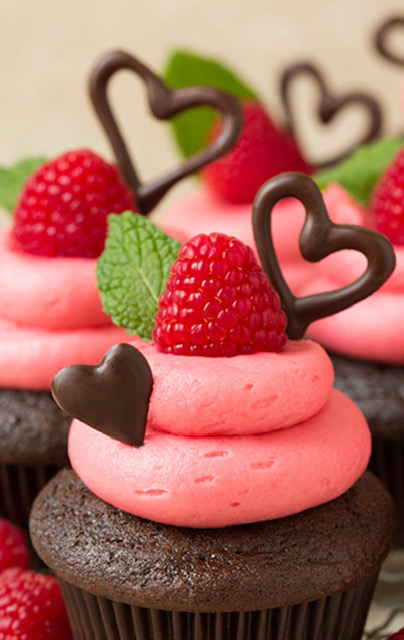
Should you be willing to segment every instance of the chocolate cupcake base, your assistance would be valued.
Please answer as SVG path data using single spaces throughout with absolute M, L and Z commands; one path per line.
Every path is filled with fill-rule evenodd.
M 92 595 L 68 584 L 63 581 L 59 581 L 68 612 L 75 640 L 258 640 L 323 640 L 327 639 L 340 640 L 360 640 L 376 581 L 376 576 L 373 576 L 353 589 L 312 602 L 271 609 L 254 611 L 209 613 L 204 612 L 168 611 L 136 607 Z
M 31 507 L 36 495 L 57 472 L 68 464 L 67 453 L 67 435 L 71 419 L 62 412 L 53 400 L 49 392 L 39 392 L 10 389 L 0 389 L 0 516 L 22 526 L 27 525 Z
M 404 548 L 404 367 L 387 365 L 355 360 L 346 357 L 330 354 L 335 372 L 335 386 L 353 400 L 365 415 L 372 434 L 372 452 L 369 468 L 377 477 L 381 479 L 396 503 L 398 515 L 398 532 L 396 540 L 396 547 Z
M 61 584 L 76 640 L 263 640 L 360 640 L 379 569 L 394 541 L 396 520 L 393 502 L 381 482 L 368 472 L 347 492 L 334 501 L 289 517 L 276 520 L 219 529 L 190 529 L 160 524 L 131 515 L 105 503 L 90 492 L 72 470 L 63 470 L 49 482 L 36 499 L 31 513 L 30 528 L 33 544 L 39 556 L 54 572 Z

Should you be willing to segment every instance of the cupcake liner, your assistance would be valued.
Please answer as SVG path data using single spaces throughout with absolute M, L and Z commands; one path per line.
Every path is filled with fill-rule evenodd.
M 398 515 L 398 532 L 395 546 L 404 547 L 404 442 L 384 440 L 373 437 L 372 456 L 369 464 L 369 468 L 383 483 L 388 490 L 396 504 Z
M 35 498 L 40 491 L 55 474 L 61 469 L 61 465 L 39 465 L 33 466 L 9 464 L 0 464 L 0 516 L 22 526 L 27 524 L 32 504 Z
M 241 612 L 201 613 L 155 610 L 117 602 L 90 594 L 61 580 L 59 582 L 66 605 L 75 640 L 297 640 L 361 640 L 367 615 L 377 578 L 377 573 L 350 590 L 322 598 L 316 601 L 273 609 Z

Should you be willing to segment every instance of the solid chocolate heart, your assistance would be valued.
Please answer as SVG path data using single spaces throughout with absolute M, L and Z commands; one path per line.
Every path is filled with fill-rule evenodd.
M 99 366 L 81 365 L 69 366 L 58 372 L 53 379 L 51 389 L 54 399 L 65 413 L 86 423 L 98 430 L 124 443 L 138 447 L 143 444 L 147 417 L 148 406 L 153 384 L 153 377 L 149 366 L 143 355 L 131 345 L 123 343 L 110 348 Z
M 396 52 L 391 48 L 391 44 L 389 41 L 393 32 L 398 30 L 404 27 L 404 16 L 396 16 L 386 21 L 377 31 L 375 37 L 375 45 L 380 54 L 389 61 L 400 66 L 404 66 L 404 55 Z
M 297 135 L 292 105 L 291 88 L 296 78 L 306 75 L 314 79 L 320 93 L 320 98 L 316 115 L 323 124 L 329 123 L 342 111 L 356 105 L 360 106 L 368 114 L 368 126 L 362 137 L 355 143 L 348 145 L 347 149 L 343 152 L 320 162 L 311 164 L 318 169 L 330 166 L 340 161 L 351 154 L 358 146 L 376 139 L 380 134 L 382 122 L 381 108 L 376 100 L 368 94 L 361 92 L 348 92 L 339 96 L 331 93 L 322 74 L 318 68 L 311 63 L 302 62 L 289 66 L 282 74 L 280 91 L 282 104 L 285 112 L 287 126 L 295 139 Z
M 225 154 L 236 142 L 241 132 L 243 119 L 241 105 L 236 98 L 215 88 L 205 86 L 171 90 L 154 73 L 138 60 L 127 53 L 120 51 L 113 51 L 102 56 L 95 65 L 90 76 L 90 95 L 96 112 L 104 128 L 112 146 L 120 169 L 129 187 L 133 190 L 140 212 L 147 215 L 175 183 L 198 171 L 204 166 Z M 108 83 L 115 72 L 123 69 L 130 70 L 139 76 L 146 85 L 150 109 L 155 117 L 161 120 L 166 120 L 192 107 L 199 106 L 210 107 L 221 114 L 223 121 L 223 128 L 217 139 L 204 149 L 186 160 L 182 165 L 163 176 L 148 184 L 141 183 L 108 101 L 107 90 Z
M 342 225 L 334 223 L 329 219 L 321 193 L 314 181 L 304 174 L 293 172 L 278 175 L 269 181 L 259 190 L 253 205 L 253 223 L 255 242 L 262 266 L 279 295 L 288 319 L 287 331 L 289 338 L 300 339 L 309 325 L 315 320 L 340 312 L 373 293 L 387 280 L 395 266 L 395 254 L 392 246 L 386 237 L 370 229 L 352 225 Z M 330 254 L 343 249 L 354 249 L 364 254 L 368 262 L 365 272 L 354 282 L 337 290 L 303 297 L 294 297 L 284 279 L 277 259 L 272 237 L 271 218 L 273 208 L 280 199 L 292 197 L 300 201 L 305 208 L 306 216 L 299 240 L 300 250 L 303 257 L 310 262 L 317 262 Z

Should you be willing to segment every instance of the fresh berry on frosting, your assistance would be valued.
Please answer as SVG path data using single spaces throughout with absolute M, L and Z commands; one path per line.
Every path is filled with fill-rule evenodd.
M 371 207 L 374 225 L 377 230 L 387 236 L 393 244 L 404 245 L 404 148 L 398 152 L 393 161 L 386 169 L 376 186 L 373 192 L 371 202 Z
M 15 219 L 13 234 L 18 246 L 24 251 L 38 255 L 94 258 L 99 256 L 103 249 L 107 230 L 107 215 L 112 212 L 118 213 L 135 207 L 133 195 L 120 176 L 116 168 L 89 150 L 77 150 L 68 152 L 41 166 L 28 180 L 17 204 L 14 214 Z
M 30 560 L 30 554 L 27 545 L 27 538 L 23 532 L 19 527 L 5 519 L 0 518 L 0 572 L 10 567 L 19 567 L 24 569 L 28 568 Z
M 280 308 L 279 298 L 256 260 L 253 251 L 236 238 L 220 234 L 200 234 L 184 244 L 171 270 L 166 290 L 160 297 L 153 338 L 156 345 L 162 351 L 179 355 L 228 356 L 264 351 L 281 351 L 286 342 L 286 316 Z
M 232 150 L 220 159 L 205 168 L 202 173 L 210 190 L 222 200 L 231 203 L 241 203 L 252 202 L 259 188 L 270 178 L 285 171 L 298 171 L 309 173 L 310 169 L 291 136 L 279 129 L 272 121 L 262 106 L 257 102 L 245 102 L 243 106 L 244 124 L 241 136 Z M 212 136 L 216 137 L 217 129 Z
M 223 202 L 237 203 L 252 202 L 260 186 L 271 177 L 285 171 L 295 170 L 310 173 L 310 168 L 302 156 L 296 143 L 290 135 L 272 121 L 256 91 L 223 63 L 185 51 L 173 51 L 167 66 L 166 79 L 168 84 L 177 89 L 197 84 L 219 88 L 235 96 L 242 102 L 244 114 L 244 128 L 241 137 L 232 151 L 208 167 L 202 173 L 212 192 Z M 184 156 L 188 157 L 204 148 L 217 131 L 215 115 L 212 110 L 200 108 L 193 110 L 174 119 L 172 124 L 178 145 Z
M 47 576 L 31 571 L 26 571 L 19 568 L 12 568 L 4 571 L 0 576 L 0 638 L 7 640 L 28 640 L 72 640 L 72 635 L 64 604 L 58 584 L 53 576 Z
M 404 626 L 403 628 L 388 637 L 387 640 L 404 640 Z

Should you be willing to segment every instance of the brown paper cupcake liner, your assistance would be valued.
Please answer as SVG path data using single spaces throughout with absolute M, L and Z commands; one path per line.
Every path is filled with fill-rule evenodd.
M 40 491 L 55 474 L 61 469 L 61 465 L 38 465 L 34 466 L 7 464 L 0 464 L 0 516 L 22 526 L 27 524 L 32 504 L 35 498 Z
M 169 611 L 142 608 L 92 595 L 63 581 L 59 580 L 72 628 L 75 640 L 332 640 L 361 640 L 367 615 L 377 578 L 377 574 L 350 590 L 307 603 L 264 610 L 242 612 L 200 613 Z
M 404 442 L 384 440 L 373 437 L 372 446 L 372 456 L 369 464 L 369 468 L 383 483 L 388 490 L 396 504 L 398 515 L 398 532 L 396 542 L 396 547 L 404 547 Z

